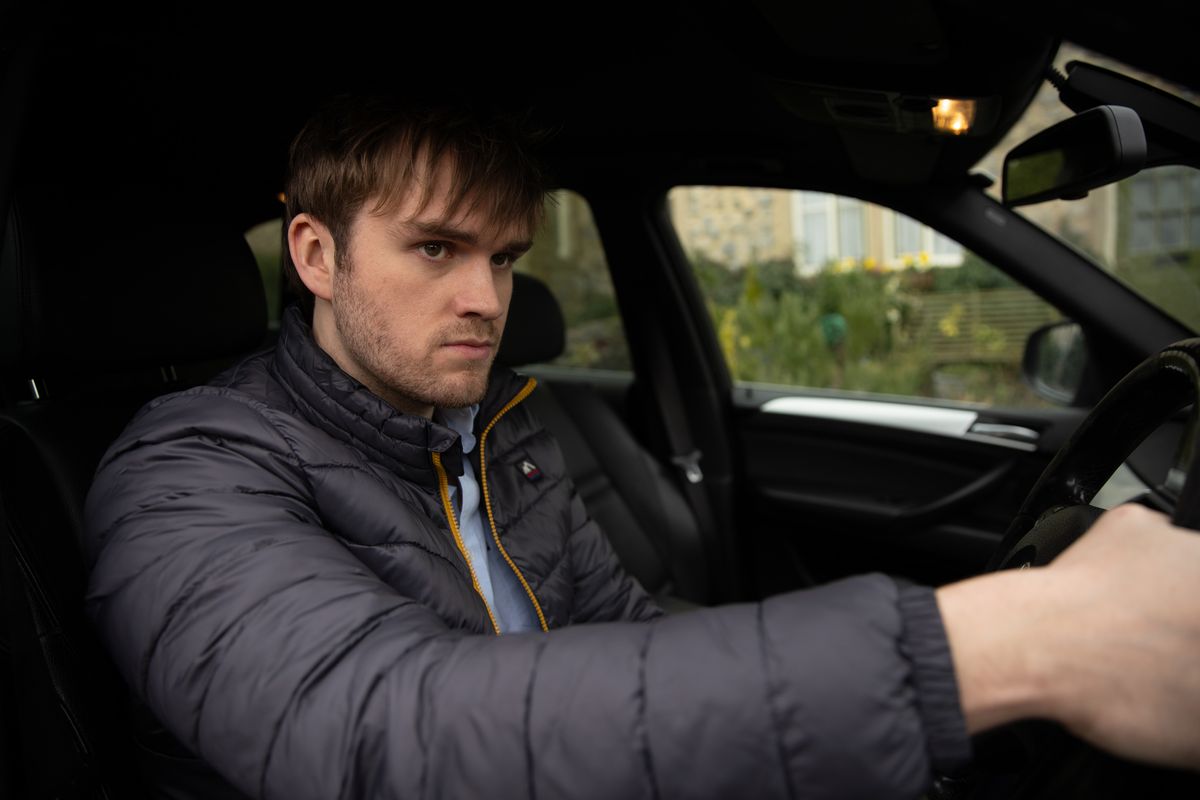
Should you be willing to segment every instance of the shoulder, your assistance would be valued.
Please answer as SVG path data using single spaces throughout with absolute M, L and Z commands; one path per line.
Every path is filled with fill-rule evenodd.
M 131 452 L 181 440 L 207 440 L 217 444 L 235 444 L 240 441 L 251 442 L 264 446 L 288 449 L 286 429 L 294 426 L 291 415 L 274 408 L 263 401 L 236 389 L 217 386 L 202 386 L 157 398 L 146 405 L 136 414 L 120 437 L 113 443 L 101 464 L 101 469 L 111 460 L 120 458 Z
M 291 450 L 296 430 L 306 427 L 299 418 L 290 394 L 278 379 L 273 366 L 274 348 L 251 355 L 214 378 L 209 384 L 161 396 L 143 406 L 111 447 L 101 463 L 101 470 L 110 461 L 135 451 L 174 441 L 187 439 L 232 444 L 244 441 L 271 449 Z
M 177 508 L 185 498 L 262 491 L 302 496 L 308 494 L 308 481 L 297 453 L 295 424 L 285 415 L 243 392 L 221 387 L 205 386 L 160 397 L 142 408 L 100 460 L 87 500 L 85 514 L 87 537 L 94 544 L 98 533 L 108 530 L 130 514 L 170 505 Z

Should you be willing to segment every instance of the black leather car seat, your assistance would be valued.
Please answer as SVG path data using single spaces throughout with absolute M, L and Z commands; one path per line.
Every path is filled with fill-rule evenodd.
M 589 512 L 606 533 L 623 565 L 669 610 L 681 610 L 710 600 L 711 585 L 703 539 L 690 507 L 665 468 L 640 444 L 612 405 L 594 385 L 585 381 L 539 379 L 539 389 L 526 401 L 560 443 L 569 472 Z M 564 352 L 566 339 L 563 311 L 546 285 L 531 275 L 515 273 L 513 296 L 498 360 L 513 368 L 550 362 Z
M 266 331 L 265 299 L 256 264 L 243 238 L 235 230 L 223 237 L 181 224 L 172 204 L 163 203 L 161 215 L 144 205 L 154 190 L 146 189 L 134 216 L 113 196 L 106 211 L 64 219 L 60 198 L 27 194 L 9 217 L 0 258 L 0 315 L 11 327 L 0 339 L 0 375 L 7 381 L 0 417 L 0 739 L 0 795 L 16 797 L 131 797 L 141 793 L 130 768 L 132 747 L 124 721 L 128 711 L 124 688 L 84 616 L 85 566 L 81 550 L 81 510 L 95 467 L 106 448 L 145 400 L 191 383 L 178 377 L 185 368 L 195 369 L 198 380 L 222 365 L 211 361 L 259 346 Z

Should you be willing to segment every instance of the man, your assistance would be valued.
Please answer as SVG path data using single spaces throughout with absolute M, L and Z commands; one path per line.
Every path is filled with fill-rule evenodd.
M 91 613 L 133 691 L 182 742 L 246 794 L 269 797 L 437 796 L 442 797 L 910 797 L 969 756 L 967 734 L 1025 716 L 1052 716 L 1103 746 L 1137 757 L 1200 767 L 1200 676 L 1195 667 L 1200 649 L 1200 542 L 1142 508 L 1114 511 L 1051 568 L 990 575 L 933 592 L 873 574 L 766 601 L 665 617 L 620 566 L 571 487 L 555 444 L 521 404 L 535 385 L 491 366 L 510 300 L 512 263 L 530 244 L 542 203 L 541 177 L 514 135 L 455 114 L 404 112 L 383 102 L 333 104 L 308 124 L 293 146 L 286 235 L 291 268 L 311 299 L 311 323 L 299 309 L 289 311 L 276 349 L 245 361 L 209 386 L 159 399 L 142 411 L 103 460 L 87 506 Z M 538 464 L 543 477 L 530 482 L 514 467 L 525 459 Z

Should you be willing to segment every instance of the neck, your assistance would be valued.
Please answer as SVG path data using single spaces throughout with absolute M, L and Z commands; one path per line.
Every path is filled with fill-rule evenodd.
M 313 313 L 312 331 L 315 342 L 324 352 L 328 354 L 341 369 L 399 412 L 432 419 L 434 406 L 421 404 L 388 388 L 375 378 L 369 371 L 365 370 L 345 348 L 336 332 L 336 324 L 329 303 L 318 298 Z

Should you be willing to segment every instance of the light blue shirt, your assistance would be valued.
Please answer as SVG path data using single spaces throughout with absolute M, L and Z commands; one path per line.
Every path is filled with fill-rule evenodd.
M 481 591 L 496 615 L 501 632 L 506 633 L 541 630 L 533 605 L 517 577 L 495 545 L 481 513 L 481 492 L 468 454 L 474 451 L 477 442 L 473 432 L 474 421 L 479 409 L 478 404 L 465 408 L 437 409 L 437 419 L 460 435 L 463 454 L 463 472 L 457 488 L 451 485 L 450 492 L 456 508 L 459 529 Z

